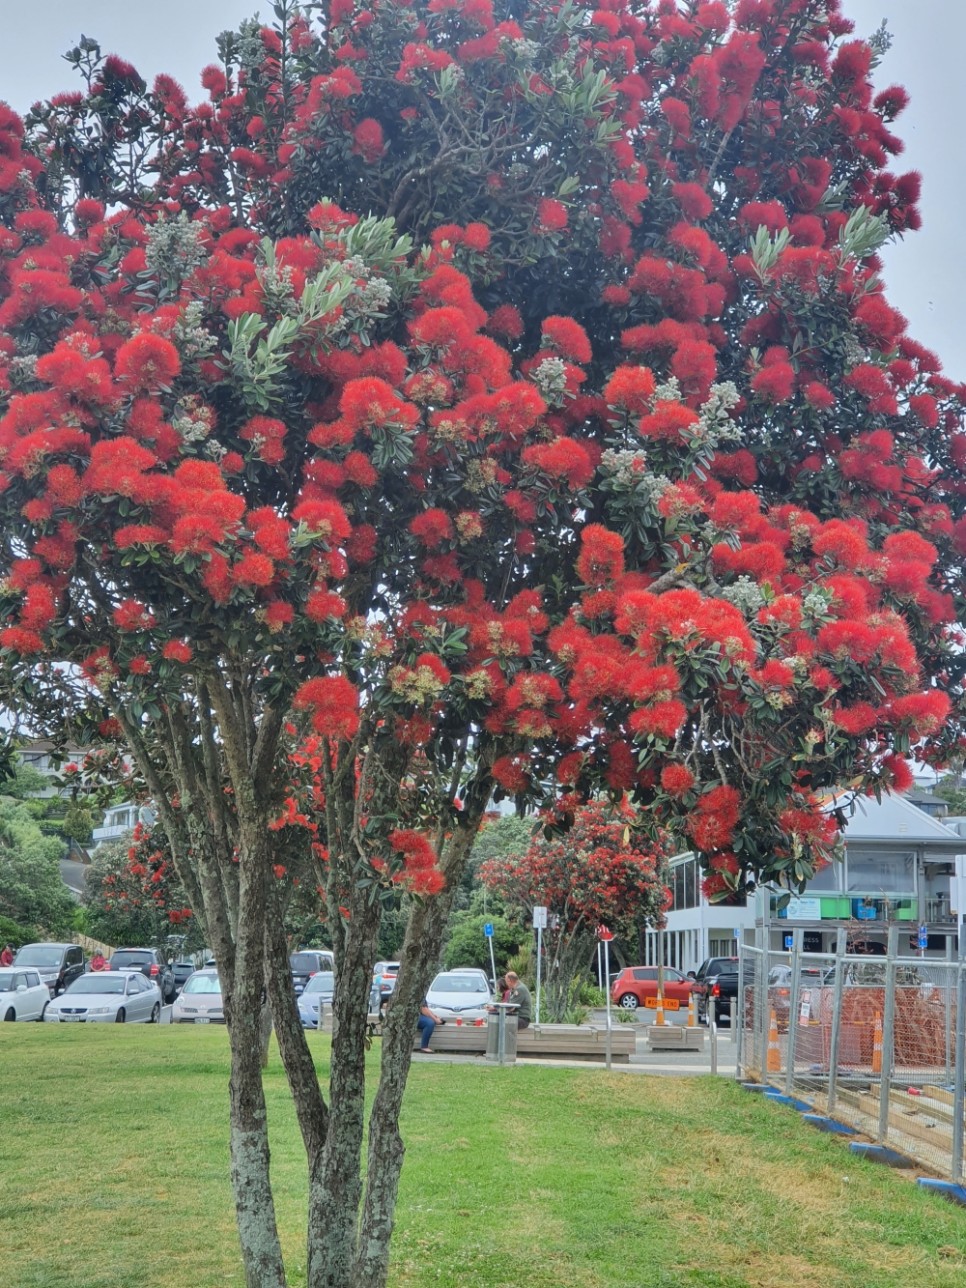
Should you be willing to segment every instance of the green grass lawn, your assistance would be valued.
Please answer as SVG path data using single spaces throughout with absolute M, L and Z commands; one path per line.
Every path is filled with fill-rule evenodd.
M 680 1080 L 534 1067 L 496 1068 L 425 1062 L 413 1068 L 402 1125 L 407 1144 L 390 1281 L 394 1288 L 659 1288 L 697 1285 L 713 1288 L 960 1288 L 966 1268 L 966 1212 L 918 1189 L 908 1179 L 851 1156 L 842 1142 L 809 1130 L 792 1111 L 764 1102 L 723 1079 Z M 235 1288 L 242 1284 L 227 1173 L 227 1042 L 223 1029 L 4 1025 L 0 1027 L 0 1151 L 4 1180 L 0 1219 L 0 1285 L 11 1288 Z M 300 1141 L 275 1051 L 267 1079 L 278 1212 L 294 1288 L 305 1282 L 301 1224 L 305 1189 Z M 312 1034 L 321 1073 L 327 1072 L 328 1038 Z

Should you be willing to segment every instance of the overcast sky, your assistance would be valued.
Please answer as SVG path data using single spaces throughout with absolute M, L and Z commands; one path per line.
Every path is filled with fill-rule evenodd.
M 966 115 L 966 82 L 959 65 L 966 42 L 966 3 L 962 0 L 845 0 L 845 12 L 857 22 L 856 35 L 870 35 L 884 18 L 895 42 L 875 75 L 878 86 L 902 83 L 912 96 L 912 103 L 896 125 L 896 131 L 906 142 L 906 152 L 892 166 L 898 172 L 915 168 L 924 175 L 923 229 L 887 251 L 885 276 L 890 301 L 909 318 L 911 335 L 938 353 L 949 376 L 966 381 L 966 330 L 960 322 L 961 301 L 966 299 L 966 256 L 960 244 L 964 149 L 960 138 Z M 31 4 L 18 4 L 16 18 L 8 15 L 0 55 L 0 97 L 22 112 L 34 101 L 72 86 L 72 74 L 60 56 L 84 34 L 97 38 L 106 52 L 115 52 L 132 62 L 149 81 L 160 70 L 176 76 L 193 101 L 201 96 L 198 75 L 202 67 L 215 59 L 214 36 L 256 11 L 256 0 L 163 0 L 159 5 L 138 0 L 45 0 Z

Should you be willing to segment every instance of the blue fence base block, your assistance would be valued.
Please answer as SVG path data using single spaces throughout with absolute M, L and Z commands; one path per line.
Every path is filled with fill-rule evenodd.
M 937 1193 L 948 1200 L 960 1206 L 966 1207 L 966 1187 L 960 1184 L 929 1178 L 919 1178 L 916 1185 Z
M 766 1091 L 766 1098 L 776 1103 L 787 1105 L 803 1113 L 812 1111 L 814 1107 L 810 1104 L 794 1097 L 783 1094 L 773 1090 Z
M 856 1131 L 852 1127 L 823 1115 L 815 1113 L 802 1113 L 803 1121 L 823 1132 L 844 1135 L 854 1135 Z
M 767 1084 L 766 1084 L 747 1081 L 740 1084 L 743 1089 L 749 1092 L 758 1093 L 764 1093 L 770 1090 Z
M 883 1145 L 853 1142 L 849 1146 L 850 1152 L 890 1167 L 902 1170 L 915 1167 L 913 1160 L 902 1154 Z

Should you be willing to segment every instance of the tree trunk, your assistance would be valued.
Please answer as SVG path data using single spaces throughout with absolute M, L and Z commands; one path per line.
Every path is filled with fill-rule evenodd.
M 327 1134 L 329 1114 L 317 1077 L 313 1057 L 300 1021 L 292 987 L 288 953 L 280 911 L 276 908 L 277 915 L 270 915 L 266 928 L 266 976 L 270 1003 L 273 1011 L 280 1052 L 293 1099 L 306 1153 L 309 1192 L 306 1261 L 308 1286 L 316 1288 L 324 1261 L 324 1249 L 318 1237 L 322 1222 L 319 1218 L 320 1204 L 324 1204 L 325 1193 L 322 1187 L 322 1159 Z
M 277 1229 L 269 1171 L 269 1153 L 266 1110 L 262 1085 L 258 1041 L 258 1016 L 256 1011 L 254 1023 L 233 1024 L 231 1034 L 231 1074 L 229 1086 L 231 1178 L 247 1288 L 285 1288 L 286 1279 Z
M 356 1254 L 349 1288 L 384 1288 L 387 1279 L 398 1189 L 405 1149 L 398 1125 L 402 1101 L 410 1068 L 418 1015 L 427 989 L 435 971 L 455 894 L 482 817 L 482 811 L 466 819 L 448 844 L 443 867 L 447 886 L 441 894 L 418 905 L 410 920 L 403 950 L 406 972 L 397 981 L 383 1031 L 380 1081 L 370 1117 L 365 1197 L 359 1227 Z
M 315 1256 L 307 1277 L 307 1288 L 349 1288 L 354 1258 L 361 1191 L 361 1163 L 365 1124 L 365 1067 L 368 1006 L 379 924 L 379 905 L 364 907 L 359 899 L 353 909 L 351 933 L 346 936 L 345 950 L 334 1001 L 328 1128 L 317 1181 L 310 1195 L 310 1248 Z

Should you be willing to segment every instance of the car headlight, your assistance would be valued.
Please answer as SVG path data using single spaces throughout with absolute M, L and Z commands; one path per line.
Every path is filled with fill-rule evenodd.
M 112 1013 L 113 1007 L 103 1006 L 101 1007 L 94 1007 L 89 1009 L 89 1015 L 100 1015 Z
M 179 1013 L 190 1014 L 197 1014 L 197 1008 L 188 1006 L 178 1006 Z

